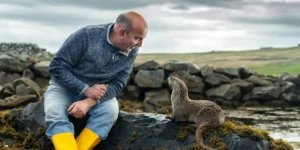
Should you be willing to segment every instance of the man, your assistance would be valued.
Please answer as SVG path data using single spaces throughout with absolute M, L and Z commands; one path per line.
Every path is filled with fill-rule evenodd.
M 105 140 L 109 132 L 117 119 L 119 110 L 117 101 L 115 97 L 123 89 L 132 70 L 133 64 L 137 54 L 138 48 L 142 46 L 143 39 L 145 38 L 148 30 L 147 24 L 141 15 L 135 12 L 127 12 L 119 15 L 115 23 L 89 26 L 80 29 L 68 37 L 52 60 L 49 66 L 49 71 L 51 75 L 50 85 L 44 95 L 45 99 L 45 120 L 48 128 L 46 134 L 53 142 L 55 149 L 60 150 L 92 150 L 101 140 Z M 87 112 L 90 116 L 86 126 L 76 139 L 74 137 L 74 127 L 68 118 L 68 114 L 78 118 L 84 117 Z

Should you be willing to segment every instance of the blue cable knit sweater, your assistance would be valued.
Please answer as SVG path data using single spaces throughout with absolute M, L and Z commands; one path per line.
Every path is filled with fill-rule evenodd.
M 82 95 L 89 86 L 96 84 L 108 84 L 107 90 L 104 96 L 99 100 L 102 102 L 110 99 L 116 96 L 125 86 L 128 78 L 132 70 L 134 61 L 138 52 L 138 48 L 131 50 L 128 55 L 123 52 L 109 43 L 107 35 L 112 24 L 109 24 L 88 26 L 80 29 L 69 36 L 51 61 L 49 67 L 49 71 L 51 75 L 51 80 L 65 87 L 75 94 Z

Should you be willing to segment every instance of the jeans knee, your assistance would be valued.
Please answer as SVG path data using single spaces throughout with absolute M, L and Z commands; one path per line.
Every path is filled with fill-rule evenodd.
M 110 118 L 115 122 L 116 121 L 118 117 L 119 111 L 118 109 L 114 109 L 112 110 L 111 110 L 107 113 L 108 117 L 109 118 Z
M 60 110 L 57 106 L 48 106 L 50 107 L 45 108 L 45 120 L 46 122 L 58 120 L 63 120 L 67 119 L 68 114 L 67 113 L 66 109 L 61 108 Z

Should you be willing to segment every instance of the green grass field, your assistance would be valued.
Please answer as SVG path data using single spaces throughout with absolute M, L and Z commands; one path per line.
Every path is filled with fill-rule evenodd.
M 286 72 L 290 73 L 290 74 L 295 76 L 300 74 L 300 47 L 295 47 L 293 48 L 278 48 L 263 50 L 258 50 L 236 51 L 219 52 L 197 53 L 175 54 L 139 54 L 136 59 L 135 63 L 140 63 L 145 62 L 149 60 L 154 60 L 160 64 L 162 64 L 169 60 L 174 60 L 190 62 L 195 64 L 200 67 L 203 65 L 210 65 L 216 67 L 236 67 L 245 66 L 253 71 L 267 75 L 272 75 L 279 76 Z

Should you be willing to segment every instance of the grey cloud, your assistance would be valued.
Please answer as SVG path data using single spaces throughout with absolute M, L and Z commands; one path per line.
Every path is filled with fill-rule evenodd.
M 120 10 L 125 9 L 130 9 L 134 8 L 147 6 L 156 3 L 161 3 L 161 1 L 159 0 L 143 0 L 139 1 L 133 0 L 87 0 L 80 1 L 82 0 L 77 1 L 67 0 L 47 0 L 49 1 L 43 0 L 27 0 L 26 2 L 23 0 L 13 0 L 15 1 L 8 0 L 4 0 L 0 3 L 14 4 L 17 5 L 26 6 L 30 7 L 40 5 L 45 5 L 64 6 L 62 5 L 69 6 L 78 6 L 82 7 L 98 9 L 103 10 L 112 10 L 116 9 Z

